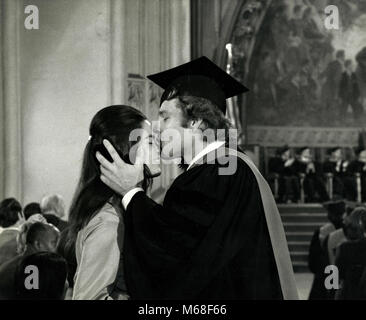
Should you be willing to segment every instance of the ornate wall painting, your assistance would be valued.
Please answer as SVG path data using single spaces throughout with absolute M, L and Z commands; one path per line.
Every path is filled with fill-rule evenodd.
M 317 147 L 327 147 L 333 145 L 356 146 L 359 129 L 366 125 L 366 0 L 285 0 L 267 1 L 251 1 L 258 4 L 256 12 L 268 7 L 260 28 L 256 31 L 256 14 L 245 11 L 239 17 L 233 32 L 233 43 L 236 50 L 236 63 L 238 78 L 242 77 L 243 66 L 248 55 L 248 38 L 255 37 L 255 47 L 251 54 L 250 69 L 243 72 L 248 74 L 242 79 L 251 83 L 251 91 L 246 98 L 246 116 L 248 143 L 278 146 L 285 142 L 294 145 L 308 144 Z M 330 4 L 338 6 L 340 17 L 340 30 L 328 30 L 324 25 L 325 14 L 323 9 Z

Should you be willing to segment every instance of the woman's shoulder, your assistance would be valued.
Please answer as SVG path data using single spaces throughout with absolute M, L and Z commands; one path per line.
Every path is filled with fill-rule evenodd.
M 85 237 L 94 231 L 101 229 L 108 229 L 112 232 L 117 229 L 122 220 L 122 216 L 120 213 L 111 203 L 107 202 L 94 216 L 89 222 L 83 229 L 83 234 L 84 232 Z

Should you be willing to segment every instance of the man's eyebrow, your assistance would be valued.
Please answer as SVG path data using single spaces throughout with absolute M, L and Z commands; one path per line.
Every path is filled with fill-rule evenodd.
M 159 113 L 160 116 L 163 116 L 167 114 L 167 112 L 163 110 L 160 110 Z

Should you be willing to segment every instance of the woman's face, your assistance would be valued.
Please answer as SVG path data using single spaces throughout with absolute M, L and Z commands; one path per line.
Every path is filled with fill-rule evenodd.
M 161 173 L 161 163 L 159 147 L 153 135 L 153 130 L 151 125 L 149 121 L 146 120 L 142 123 L 140 140 L 138 144 L 137 150 L 137 154 L 141 156 L 143 163 L 147 165 L 153 177 L 159 176 Z

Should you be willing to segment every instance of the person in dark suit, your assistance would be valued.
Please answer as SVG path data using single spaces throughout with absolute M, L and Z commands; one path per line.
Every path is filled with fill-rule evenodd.
M 64 258 L 53 252 L 44 251 L 40 252 L 36 252 L 26 255 L 22 255 L 13 260 L 12 263 L 0 268 L 0 300 L 63 300 L 65 296 L 67 288 L 67 266 Z M 35 267 L 37 267 L 39 277 L 32 279 L 32 286 L 37 284 L 37 288 L 31 289 L 27 286 L 27 278 L 32 274 Z M 28 268 L 32 265 L 32 269 Z
M 17 253 L 17 255 L 0 266 L 0 299 L 11 299 L 15 298 L 15 289 L 14 285 L 16 280 L 16 272 L 18 264 L 27 256 L 39 252 L 55 252 L 59 237 L 59 232 L 53 225 L 36 221 L 38 222 L 25 222 L 21 227 L 18 244 L 22 244 L 22 251 Z M 54 277 L 58 277 L 58 275 L 53 275 Z
M 323 174 L 321 166 L 319 163 L 314 161 L 309 147 L 302 147 L 297 152 L 296 159 L 294 165 L 294 170 L 299 176 L 304 174 L 303 187 L 305 195 L 305 202 L 311 203 L 314 202 L 324 202 L 329 200 L 329 196 L 326 191 L 325 184 L 323 178 Z
M 339 147 L 335 147 L 328 150 L 328 154 L 329 158 L 323 164 L 323 170 L 324 174 L 331 173 L 333 176 L 333 198 L 340 198 L 340 199 L 345 197 L 345 191 L 344 180 L 346 173 L 347 167 L 349 163 L 343 159 L 342 149 Z
M 357 185 L 356 174 L 360 174 L 361 182 L 361 201 L 364 202 L 366 201 L 366 148 L 361 146 L 355 149 L 355 154 L 358 158 L 350 162 L 347 168 L 347 176 L 345 180 L 345 184 L 347 195 L 347 200 L 355 201 L 357 197 Z
M 275 174 L 278 175 L 278 202 L 296 202 L 299 200 L 300 194 L 299 180 L 294 170 L 294 165 L 295 159 L 291 156 L 291 152 L 288 146 L 284 146 L 283 148 L 279 148 L 276 152 L 276 156 L 269 159 L 269 178 L 273 179 Z
M 347 300 L 366 299 L 366 239 L 365 235 L 366 229 L 366 207 L 358 207 L 350 214 L 349 221 L 345 227 L 346 235 L 348 240 L 338 247 L 335 265 L 338 267 L 339 273 L 339 277 L 341 288 L 336 294 L 335 298 L 338 300 Z
M 352 108 L 353 116 L 356 123 L 358 123 L 362 120 L 363 112 L 363 108 L 359 100 L 360 96 L 360 91 L 357 76 L 353 71 L 352 60 L 345 60 L 345 70 L 342 74 L 341 79 L 339 86 L 339 96 L 341 100 L 340 111 L 340 118 L 343 119 L 346 117 L 347 110 L 349 106 Z
M 308 259 L 309 270 L 315 275 L 309 297 L 309 300 L 326 300 L 330 298 L 330 292 L 324 287 L 324 281 L 327 275 L 324 273 L 326 267 L 330 262 L 327 247 L 328 238 L 331 233 L 342 228 L 343 226 L 343 216 L 346 210 L 346 206 L 344 201 L 334 201 L 330 202 L 324 203 L 324 208 L 326 209 L 329 222 L 315 230 L 310 245 Z

